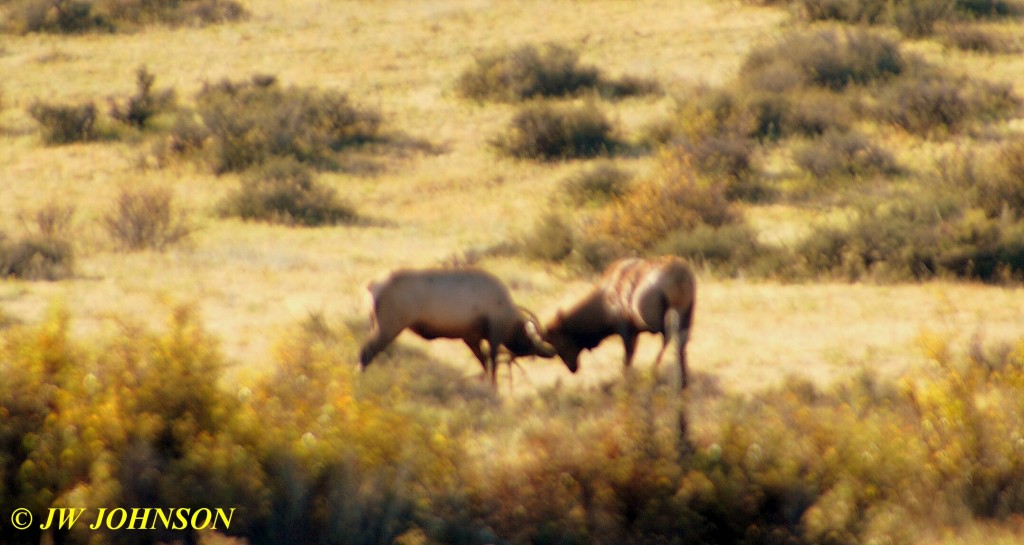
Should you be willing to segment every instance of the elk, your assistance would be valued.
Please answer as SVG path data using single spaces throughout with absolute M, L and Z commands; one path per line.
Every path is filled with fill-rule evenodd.
M 671 340 L 676 338 L 682 389 L 687 386 L 686 346 L 693 319 L 695 300 L 695 278 L 689 265 L 680 258 L 667 256 L 649 260 L 630 258 L 618 260 L 608 267 L 593 290 L 567 311 L 559 311 L 546 327 L 545 339 L 551 343 L 570 371 L 577 373 L 580 353 L 598 346 L 604 339 L 617 334 L 622 338 L 625 347 L 624 364 L 627 369 L 631 366 L 640 332 L 648 332 L 663 335 L 663 344 L 655 363 L 657 369 Z
M 500 346 L 504 346 L 511 354 L 512 358 L 535 355 L 550 358 L 555 356 L 554 348 L 544 341 L 540 321 L 529 311 L 514 304 L 508 289 L 498 278 L 485 271 L 474 269 L 395 270 L 385 279 L 370 283 L 367 288 L 372 298 L 371 332 L 360 353 L 360 369 L 364 368 L 404 330 L 408 329 L 428 340 L 439 338 L 461 339 L 465 342 L 491 379 L 492 385 L 496 386 L 497 359 Z M 483 341 L 487 341 L 488 351 L 483 350 Z

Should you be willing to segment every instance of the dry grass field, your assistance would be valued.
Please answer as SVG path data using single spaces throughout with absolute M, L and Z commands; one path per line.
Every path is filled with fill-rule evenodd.
M 50 204 L 73 207 L 74 274 L 58 281 L 0 279 L 0 316 L 29 324 L 40 322 L 55 305 L 69 312 L 74 335 L 109 334 L 128 322 L 163 328 L 169 307 L 191 303 L 228 360 L 227 387 L 271 371 L 279 348 L 296 325 L 314 315 L 360 339 L 369 327 L 366 283 L 392 269 L 470 263 L 493 271 L 511 287 L 516 300 L 546 318 L 587 291 L 595 277 L 572 264 L 533 261 L 520 255 L 490 255 L 486 250 L 520 239 L 560 195 L 562 180 L 588 163 L 582 160 L 542 162 L 509 158 L 488 143 L 513 118 L 515 104 L 469 101 L 456 93 L 456 80 L 480 52 L 553 41 L 580 52 L 580 60 L 613 77 L 629 75 L 657 80 L 669 93 L 599 102 L 627 141 L 675 110 L 672 92 L 699 84 L 730 85 L 751 48 L 771 43 L 793 26 L 793 8 L 727 0 L 571 0 L 501 2 L 480 0 L 290 1 L 248 0 L 246 20 L 202 27 L 149 27 L 125 33 L 3 35 L 0 52 L 0 231 L 12 235 L 30 229 L 28 216 Z M 930 364 L 929 339 L 943 338 L 959 353 L 1024 338 L 1024 293 L 1017 282 L 994 285 L 950 278 L 920 282 L 779 280 L 699 268 L 697 313 L 689 353 L 699 390 L 744 395 L 781 387 L 797 376 L 824 388 L 868 369 L 893 382 Z M 142 65 L 156 76 L 156 89 L 173 88 L 179 103 L 189 105 L 205 84 L 272 74 L 283 85 L 344 92 L 355 105 L 377 109 L 394 144 L 371 149 L 351 168 L 320 172 L 317 176 L 370 220 L 362 224 L 301 228 L 220 217 L 216 204 L 240 183 L 239 173 L 214 174 L 204 165 L 160 154 L 161 136 L 131 132 L 127 137 L 56 146 L 45 145 L 29 111 L 34 103 L 95 101 L 100 111 L 135 91 L 135 70 Z M 121 251 L 102 227 L 123 189 L 169 187 L 193 230 L 188 240 L 164 250 Z M 571 376 L 558 361 L 526 360 L 514 373 L 512 390 L 500 379 L 502 395 L 527 396 L 554 383 L 582 391 L 620 375 L 622 344 L 613 339 L 583 358 L 580 373 Z M 825 200 L 741 204 L 762 242 L 787 246 L 823 225 L 843 224 L 846 212 L 842 198 L 834 209 Z M 963 52 L 930 38 L 905 41 L 905 48 L 957 73 L 1011 84 L 1018 95 L 1024 95 L 1024 55 Z M 1010 119 L 984 131 L 931 140 L 871 127 L 899 161 L 912 166 L 953 150 L 988 149 L 996 136 L 1024 132 L 1024 119 Z M 1012 522 L 936 530 L 922 539 L 932 543 L 1015 543 L 1023 533 Z M 398 341 L 473 375 L 480 368 L 460 341 L 424 341 L 406 332 Z M 656 169 L 657 154 L 636 152 L 614 159 L 641 177 Z M 653 338 L 642 337 L 637 365 L 646 369 L 659 345 Z M 989 23 L 1010 37 L 1024 34 L 1024 22 Z M 356 366 L 356 345 L 347 343 L 341 360 Z M 886 189 L 869 185 L 854 191 L 885 195 Z
M 0 300 L 6 313 L 32 322 L 54 303 L 66 305 L 80 329 L 97 329 L 113 316 L 159 317 L 168 301 L 194 301 L 234 362 L 259 366 L 280 328 L 315 312 L 340 321 L 366 320 L 365 283 L 395 267 L 442 265 L 516 236 L 533 223 L 574 163 L 538 164 L 501 157 L 485 143 L 509 117 L 510 106 L 467 103 L 452 91 L 457 76 L 481 50 L 552 40 L 579 49 L 583 60 L 611 73 L 652 77 L 668 86 L 727 83 L 752 45 L 770 41 L 787 21 L 786 11 L 733 2 L 681 2 L 494 3 L 464 2 L 251 3 L 249 21 L 205 28 L 154 28 L 130 34 L 71 36 L 34 35 L 7 38 L 0 58 L 3 74 L 0 219 L 5 231 L 18 231 L 20 215 L 52 202 L 75 206 L 76 275 L 59 283 L 6 280 L 0 287 Z M 433 143 L 434 151 L 411 149 L 390 156 L 380 173 L 326 173 L 323 178 L 367 215 L 387 220 L 386 225 L 300 229 L 215 218 L 213 204 L 235 183 L 236 175 L 215 176 L 184 161 L 156 169 L 148 142 L 104 142 L 44 147 L 26 110 L 36 100 L 105 102 L 132 93 L 134 70 L 144 64 L 156 77 L 156 87 L 172 87 L 185 102 L 205 83 L 271 73 L 287 84 L 343 90 L 357 103 L 379 108 L 391 129 Z M 822 382 L 862 365 L 900 373 L 918 358 L 914 338 L 923 331 L 1013 339 L 1024 321 L 1024 296 L 1016 288 L 944 283 L 879 286 L 870 284 L 781 285 L 763 281 L 721 280 L 705 273 L 700 280 L 700 308 L 693 346 L 694 367 L 742 390 L 772 384 L 795 372 Z M 170 186 L 198 230 L 187 245 L 164 252 L 116 252 L 98 225 L 122 187 L 138 185 Z M 513 286 L 516 297 L 546 317 L 585 290 L 587 281 L 562 267 L 505 259 L 480 262 Z M 613 105 L 613 115 L 627 134 L 672 108 L 669 97 L 633 98 Z M 1015 75 L 1016 56 L 976 59 L 961 53 L 938 51 L 932 54 L 982 76 Z M 816 212 L 785 208 L 766 212 L 758 227 L 766 238 L 806 229 Z M 614 373 L 619 347 L 601 350 L 578 380 L 595 371 Z M 528 365 L 531 375 L 557 376 L 558 367 L 547 362 Z M 640 172 L 649 167 L 649 157 L 622 160 Z M 469 354 L 454 346 L 449 357 L 470 362 Z

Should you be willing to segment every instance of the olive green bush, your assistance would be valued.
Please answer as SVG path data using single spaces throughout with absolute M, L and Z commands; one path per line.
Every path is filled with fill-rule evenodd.
M 801 18 L 807 21 L 838 21 L 853 24 L 882 25 L 893 25 L 908 37 L 923 37 L 932 35 L 944 23 L 969 22 L 984 18 L 995 19 L 1021 16 L 1022 10 L 1020 3 L 1004 0 L 800 0 L 797 4 Z
M 549 161 L 593 157 L 612 153 L 620 144 L 614 133 L 614 127 L 605 114 L 593 103 L 579 105 L 536 102 L 521 107 L 511 121 L 508 128 L 492 142 L 496 148 L 513 157 L 544 160 Z
M 359 219 L 352 206 L 340 199 L 332 188 L 317 180 L 308 167 L 291 158 L 272 160 L 243 174 L 240 188 L 226 196 L 219 206 L 222 215 L 238 217 L 247 220 L 262 221 L 287 225 L 314 226 L 352 223 Z
M 605 77 L 597 67 L 579 64 L 578 52 L 558 44 L 548 43 L 540 46 L 529 44 L 512 49 L 501 49 L 484 52 L 476 57 L 473 64 L 462 72 L 456 82 L 456 90 L 461 96 L 479 101 L 488 100 L 509 102 L 548 97 L 565 97 L 574 96 L 586 91 L 595 92 L 610 99 L 659 93 L 659 85 L 654 81 L 633 76 L 612 79 Z
M 206 84 L 196 97 L 196 112 L 182 112 L 170 135 L 170 150 L 205 157 L 216 173 L 239 172 L 278 158 L 292 158 L 319 168 L 340 168 L 344 165 L 340 154 L 344 149 L 378 140 L 381 118 L 377 112 L 353 106 L 346 95 L 340 92 L 280 86 L 273 77 L 257 76 L 246 82 L 223 81 L 216 84 Z
M 58 145 L 90 141 L 97 138 L 97 131 L 96 127 L 97 115 L 95 104 L 89 102 L 77 105 L 57 104 L 49 104 L 38 102 L 31 106 L 29 113 L 41 126 L 44 142 L 49 145 Z

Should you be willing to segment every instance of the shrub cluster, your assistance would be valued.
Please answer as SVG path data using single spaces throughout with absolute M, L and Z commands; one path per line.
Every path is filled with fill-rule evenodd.
M 292 158 L 273 160 L 259 167 L 251 169 L 243 175 L 240 188 L 227 196 L 219 207 L 223 215 L 287 225 L 318 226 L 353 222 L 357 220 L 357 215 L 351 206 L 339 199 L 333 189 L 319 182 L 309 168 Z
M 41 521 L 49 507 L 73 504 L 95 517 L 96 507 L 114 505 L 237 507 L 231 526 L 220 531 L 254 544 L 294 541 L 332 544 L 367 543 L 790 543 L 812 545 L 858 542 L 913 543 L 922 530 L 963 522 L 968 517 L 1004 520 L 1024 510 L 1024 456 L 1017 443 L 1024 430 L 1024 344 L 974 348 L 961 357 L 936 335 L 924 334 L 920 342 L 931 361 L 910 380 L 883 382 L 866 372 L 824 390 L 794 379 L 777 389 L 742 395 L 696 390 L 685 396 L 642 372 L 589 389 L 547 389 L 500 405 L 491 393 L 442 363 L 398 346 L 359 377 L 343 353 L 354 353 L 356 339 L 312 317 L 279 345 L 274 368 L 230 393 L 219 385 L 225 362 L 189 308 L 176 308 L 164 333 L 125 324 L 119 334 L 85 342 L 71 337 L 67 313 L 56 312 L 38 325 L 13 325 L 0 332 L 0 412 L 0 509 L 28 508 Z M 86 530 L 92 519 L 54 537 L 69 544 L 119 540 L 116 532 Z M 4 524 L 0 539 L 11 544 L 40 542 L 38 526 L 19 532 Z M 188 530 L 146 534 L 161 541 L 194 542 L 201 537 Z
M 170 149 L 183 153 L 205 151 L 215 171 L 219 173 L 241 171 L 277 158 L 287 157 L 319 167 L 339 167 L 339 152 L 346 148 L 378 139 L 381 120 L 378 113 L 353 106 L 346 95 L 338 92 L 279 86 L 275 78 L 258 76 L 247 82 L 224 82 L 205 85 L 196 97 L 197 111 L 183 113 L 175 125 L 170 138 Z
M 1024 11 L 1019 4 L 1003 0 L 799 0 L 798 5 L 803 19 L 810 21 L 838 21 L 855 24 L 884 25 L 895 25 L 903 34 L 912 37 L 930 36 L 943 23 L 968 22 L 983 18 L 993 19 L 1019 16 Z
M 802 169 L 816 178 L 822 180 L 848 176 L 857 177 L 873 175 L 891 175 L 899 172 L 894 158 L 886 151 L 873 144 L 863 135 L 855 131 L 843 132 L 832 130 L 794 150 L 794 160 Z
M 44 32 L 67 34 L 94 32 L 110 32 L 129 29 L 141 25 L 158 23 L 176 25 L 221 23 L 245 18 L 248 14 L 241 4 L 232 0 L 13 0 L 0 5 L 0 13 L 6 14 L 6 23 L 0 29 L 16 33 Z
M 492 142 L 497 148 L 514 157 L 547 160 L 555 160 L 592 157 L 611 153 L 619 144 L 614 134 L 613 126 L 602 111 L 592 103 L 578 106 L 570 104 L 554 104 L 535 102 L 521 108 L 513 118 L 507 131 Z
M 563 97 L 577 95 L 584 91 L 593 91 L 610 98 L 618 98 L 657 93 L 659 85 L 655 82 L 637 77 L 624 77 L 618 80 L 606 78 L 597 67 L 579 64 L 578 52 L 557 44 L 550 43 L 540 46 L 524 45 L 514 49 L 489 51 L 477 56 L 473 64 L 460 75 L 456 83 L 457 92 L 464 97 L 477 100 L 515 101 L 546 97 Z
M 772 45 L 753 50 L 742 65 L 736 84 L 728 89 L 699 88 L 679 99 L 674 122 L 653 129 L 652 140 L 684 146 L 701 173 L 729 178 L 734 188 L 731 198 L 762 199 L 773 194 L 764 177 L 758 178 L 759 159 L 782 149 L 791 154 L 794 164 L 818 180 L 855 177 L 890 177 L 903 172 L 892 156 L 854 128 L 862 122 L 876 122 L 929 138 L 970 131 L 980 124 L 1006 118 L 1019 110 L 1020 100 L 1009 86 L 949 75 L 919 59 L 905 55 L 897 42 L 874 30 L 825 27 L 792 31 Z
M 40 125 L 43 141 L 50 145 L 59 145 L 120 137 L 121 127 L 129 127 L 139 130 L 151 129 L 154 119 L 163 114 L 169 114 L 175 110 L 174 89 L 154 90 L 155 76 L 143 65 L 136 72 L 137 94 L 122 100 L 113 100 L 109 112 L 109 119 L 99 112 L 94 102 L 88 101 L 78 104 L 54 104 L 37 102 L 29 108 L 29 113 Z

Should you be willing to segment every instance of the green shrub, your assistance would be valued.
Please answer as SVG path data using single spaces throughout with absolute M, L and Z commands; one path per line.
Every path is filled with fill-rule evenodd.
M 811 21 L 822 21 L 831 20 L 850 23 L 877 24 L 885 20 L 890 8 L 888 0 L 800 0 L 798 4 L 801 9 L 801 16 L 805 19 Z
M 52 105 L 37 102 L 29 110 L 31 116 L 39 122 L 42 128 L 44 142 L 50 145 L 57 145 L 94 140 L 97 136 L 96 126 L 97 114 L 95 105 L 91 102 L 78 105 Z
M 1005 0 L 955 0 L 955 6 L 958 12 L 966 15 L 970 18 L 992 18 L 1014 16 L 1020 16 L 1024 10 L 1020 4 L 1016 2 Z
M 861 85 L 886 81 L 901 74 L 905 68 L 905 61 L 897 43 L 876 32 L 864 30 L 838 30 L 830 28 L 811 31 L 797 32 L 785 36 L 773 46 L 757 49 L 749 54 L 741 69 L 741 79 L 755 89 L 757 82 L 767 74 L 787 73 L 799 77 L 802 84 L 821 87 L 833 90 L 842 90 L 851 85 Z
M 585 158 L 611 153 L 618 145 L 613 133 L 613 126 L 602 111 L 592 103 L 580 106 L 570 105 L 555 105 L 544 103 L 531 103 L 519 109 L 506 132 L 493 142 L 496 147 L 513 157 L 547 160 Z
M 794 249 L 805 270 L 811 274 L 827 274 L 853 280 L 867 278 L 886 280 L 917 280 L 933 278 L 942 275 L 992 282 L 1003 282 L 1021 278 L 1024 272 L 1024 223 L 1008 216 L 992 218 L 979 209 L 962 210 L 963 203 L 922 202 L 913 204 L 897 204 L 887 209 L 864 211 L 845 228 L 819 228 Z
M 656 248 L 655 253 L 681 256 L 692 262 L 720 272 L 734 275 L 757 267 L 757 262 L 767 257 L 773 250 L 761 244 L 755 231 L 746 224 L 732 224 L 716 227 L 699 225 L 691 229 L 682 229 L 668 235 Z
M 552 43 L 548 43 L 540 46 L 528 44 L 509 50 L 492 50 L 477 56 L 473 64 L 461 73 L 456 83 L 456 90 L 461 96 L 479 101 L 488 100 L 511 102 L 546 97 L 566 97 L 575 96 L 587 91 L 593 91 L 606 98 L 615 99 L 660 93 L 661 87 L 656 80 L 627 75 L 616 79 L 606 78 L 597 67 L 579 64 L 577 51 Z
M 952 18 L 955 10 L 955 0 L 903 0 L 895 4 L 893 16 L 894 23 L 904 35 L 912 37 L 922 37 L 932 35 L 936 26 L 939 22 L 948 20 Z
M 156 187 L 152 188 L 125 189 L 119 194 L 115 208 L 102 217 L 103 226 L 115 244 L 125 250 L 134 251 L 149 249 L 161 251 L 188 238 L 194 229 L 189 225 L 184 212 L 176 209 L 173 198 L 173 193 L 170 189 Z
M 243 174 L 240 188 L 227 196 L 220 206 L 222 214 L 252 220 L 290 225 L 309 226 L 331 225 L 355 222 L 357 216 L 352 207 L 338 198 L 334 190 L 316 180 L 313 174 L 307 167 L 292 159 L 282 159 L 273 161 Z
M 970 24 L 952 24 L 946 26 L 941 34 L 942 41 L 948 45 L 961 50 L 985 53 L 1015 53 L 1020 52 L 1020 46 L 1016 44 L 1006 35 Z
M 378 139 L 381 120 L 377 112 L 355 108 L 344 93 L 297 88 L 282 88 L 273 78 L 255 77 L 251 82 L 237 83 L 225 81 L 215 85 L 205 85 L 196 97 L 198 113 L 205 131 L 199 131 L 191 117 L 178 123 L 171 141 L 179 143 L 202 143 L 209 147 L 214 170 L 219 173 L 241 171 L 279 157 L 287 157 L 316 166 L 333 168 L 340 166 L 339 152 L 346 148 Z
M 458 92 L 464 97 L 480 100 L 514 101 L 544 96 L 568 96 L 596 85 L 599 78 L 599 70 L 590 66 L 580 66 L 577 52 L 556 44 L 546 44 L 540 47 L 532 45 L 524 45 L 510 51 L 491 51 L 478 56 L 473 64 L 461 74 L 456 84 Z
M 974 121 L 999 118 L 1020 108 L 1020 101 L 1010 86 L 984 82 L 963 77 L 953 77 L 922 67 L 911 77 L 901 78 L 882 91 L 877 114 L 881 119 L 891 122 L 910 132 L 926 135 L 936 133 L 957 133 L 969 128 Z
M 864 135 L 853 131 L 847 132 L 830 131 L 796 149 L 794 153 L 794 160 L 804 170 L 819 180 L 837 177 L 860 177 L 876 175 L 891 175 L 899 171 L 892 155 L 871 143 Z
M 1024 177 L 1024 142 L 1017 140 L 1004 144 L 993 153 L 984 155 L 973 152 L 962 154 L 954 154 L 941 158 L 937 163 L 937 171 L 939 182 L 944 190 L 956 193 L 964 197 L 970 205 L 982 209 L 990 217 L 1009 215 L 1015 217 L 1024 217 L 1024 184 L 1019 183 Z

